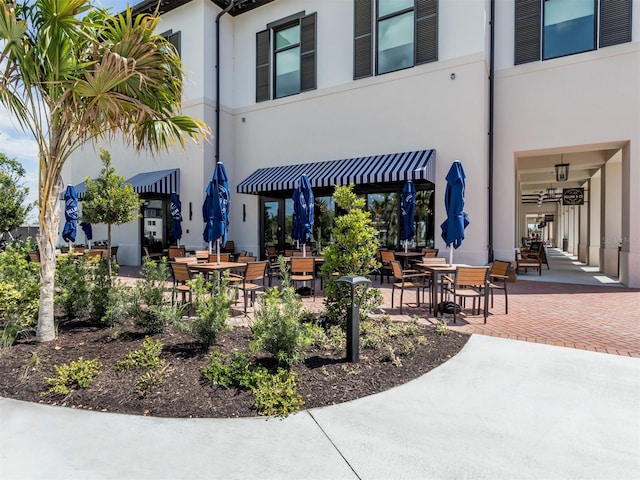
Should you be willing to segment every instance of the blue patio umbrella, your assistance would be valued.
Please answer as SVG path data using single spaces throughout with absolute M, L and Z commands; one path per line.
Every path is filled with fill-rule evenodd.
M 407 250 L 407 246 L 410 241 L 412 241 L 415 234 L 415 223 L 414 219 L 416 196 L 416 189 L 412 181 L 408 181 L 403 188 L 401 202 L 401 234 L 400 239 L 405 241 L 405 253 Z
M 465 237 L 465 230 L 470 222 L 467 213 L 464 212 L 465 182 L 466 175 L 460 161 L 456 160 L 453 163 L 446 177 L 447 182 L 444 199 L 447 216 L 446 220 L 441 225 L 442 237 L 446 244 L 450 248 L 449 263 L 452 263 L 453 250 L 460 247 Z
M 80 225 L 85 235 L 88 244 L 90 249 L 90 243 L 92 239 L 92 226 L 90 223 L 86 222 L 81 222 Z
M 228 231 L 230 201 L 228 185 L 228 177 L 224 165 L 218 161 L 212 179 L 209 183 L 205 192 L 205 200 L 203 206 L 203 219 L 206 224 L 203 234 L 203 238 L 205 242 L 209 243 L 209 250 L 211 253 L 211 243 L 217 240 L 217 252 L 219 261 L 220 243 L 226 244 Z
M 76 190 L 73 185 L 68 185 L 64 194 L 65 208 L 65 224 L 62 233 L 63 239 L 71 244 L 76 239 L 77 221 L 79 217 L 78 204 L 78 198 Z
M 310 181 L 307 175 L 301 175 L 298 187 L 294 192 L 293 196 L 294 204 L 293 233 L 293 239 L 300 241 L 303 245 L 303 256 L 306 256 L 306 244 L 311 240 L 314 221 L 314 197 Z
M 170 208 L 172 220 L 171 231 L 171 236 L 176 239 L 177 244 L 179 247 L 179 241 L 182 236 L 182 229 L 181 224 L 183 219 L 181 212 L 181 202 L 178 194 L 172 192 L 170 202 Z

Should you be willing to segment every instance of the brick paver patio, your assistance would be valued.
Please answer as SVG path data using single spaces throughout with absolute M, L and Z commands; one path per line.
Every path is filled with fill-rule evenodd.
M 451 329 L 465 332 L 547 344 L 640 358 L 640 289 L 630 289 L 618 286 L 587 285 L 526 280 L 521 277 L 517 281 L 509 284 L 509 314 L 504 314 L 504 298 L 501 292 L 496 292 L 494 305 L 485 325 L 482 315 L 466 315 L 471 312 L 466 310 L 459 314 L 456 326 L 451 323 L 451 315 L 448 320 Z M 384 300 L 381 310 L 395 318 L 407 320 L 415 316 L 425 323 L 435 323 L 435 318 L 429 314 L 427 305 L 415 306 L 415 292 L 405 292 L 403 314 L 399 313 L 399 292 L 396 292 L 395 308 L 391 309 L 391 283 L 381 283 L 376 278 L 372 286 L 381 289 Z M 317 312 L 323 309 L 324 297 L 318 287 L 316 301 L 309 297 L 302 298 L 306 309 Z M 234 323 L 244 323 L 252 317 L 253 308 L 249 308 L 248 316 L 244 318 L 240 301 L 232 312 Z M 135 267 L 123 267 L 120 273 L 131 281 L 137 274 L 139 269 Z

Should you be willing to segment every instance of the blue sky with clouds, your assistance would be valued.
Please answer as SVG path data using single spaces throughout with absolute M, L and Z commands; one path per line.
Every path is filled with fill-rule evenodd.
M 8 113 L 4 107 L 0 106 L 0 152 L 5 154 L 10 158 L 14 158 L 20 161 L 26 170 L 25 184 L 30 188 L 29 201 L 33 202 L 37 200 L 38 158 L 38 152 L 36 143 L 30 135 L 22 132 L 17 123 Z M 141 2 L 137 1 L 117 0 L 95 0 L 95 3 L 107 8 L 111 8 L 113 12 L 119 12 L 125 9 L 128 2 L 133 5 Z M 37 223 L 37 212 L 34 208 L 28 218 L 28 222 Z

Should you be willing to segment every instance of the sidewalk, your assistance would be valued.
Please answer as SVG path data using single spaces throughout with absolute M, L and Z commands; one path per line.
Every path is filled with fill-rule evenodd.
M 417 380 L 382 393 L 339 405 L 302 412 L 285 419 L 164 419 L 82 411 L 0 399 L 0 478 L 4 480 L 23 479 L 299 479 L 378 479 L 415 478 L 458 479 L 462 478 L 513 479 L 639 479 L 640 471 L 640 359 L 475 335 L 457 356 Z

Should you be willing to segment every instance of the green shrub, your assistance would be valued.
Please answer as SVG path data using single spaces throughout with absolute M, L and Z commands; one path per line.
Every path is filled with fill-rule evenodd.
M 157 263 L 145 257 L 142 272 L 142 280 L 138 281 L 131 291 L 127 306 L 128 314 L 134 318 L 136 325 L 148 334 L 162 333 L 178 312 L 173 308 L 169 308 L 169 311 L 165 311 L 169 304 L 165 299 L 166 282 L 169 276 L 168 266 L 165 258 Z
M 158 340 L 154 340 L 146 336 L 139 349 L 127 353 L 124 360 L 119 361 L 113 366 L 116 371 L 131 369 L 151 370 L 163 366 L 165 361 L 160 358 L 162 350 L 162 343 Z
M 254 351 L 259 351 L 263 350 L 271 354 L 280 367 L 290 368 L 304 359 L 304 348 L 312 342 L 311 336 L 306 334 L 307 328 L 301 323 L 302 309 L 302 302 L 291 285 L 286 271 L 282 269 L 283 280 L 281 289 L 271 288 L 261 297 L 259 306 L 254 313 L 254 321 L 250 328 L 252 333 L 253 341 L 249 347 Z
M 79 357 L 77 361 L 73 361 L 68 364 L 58 365 L 54 365 L 57 376 L 55 377 L 46 379 L 47 383 L 50 387 L 47 391 L 40 395 L 54 394 L 52 395 L 68 395 L 73 390 L 79 388 L 87 388 L 92 381 L 100 372 L 101 366 L 98 359 L 84 361 L 83 357 Z
M 351 186 L 337 186 L 333 197 L 336 203 L 346 214 L 336 217 L 333 230 L 334 242 L 323 250 L 324 262 L 322 269 L 322 274 L 325 280 L 324 285 L 326 314 L 330 323 L 339 324 L 346 328 L 346 314 L 350 299 L 335 281 L 341 276 L 367 276 L 380 267 L 376 259 L 376 253 L 378 246 L 378 233 L 372 223 L 371 214 L 365 208 L 365 199 L 357 197 Z M 366 318 L 373 309 L 382 303 L 382 298 L 379 290 L 370 288 L 363 295 L 364 287 L 360 286 L 356 288 L 358 297 L 364 295 L 364 299 L 361 305 L 361 318 Z
M 266 369 L 262 367 L 254 365 L 246 354 L 234 350 L 230 355 L 215 351 L 210 354 L 207 358 L 208 363 L 203 367 L 202 372 L 203 376 L 211 383 L 225 388 L 235 387 L 240 388 L 255 388 L 257 384 L 258 375 Z
M 36 326 L 39 304 L 39 265 L 28 261 L 28 252 L 34 248 L 29 242 L 12 242 L 0 255 L 0 321 L 4 320 L 4 326 L 0 335 L 0 349 L 12 345 L 19 336 L 27 335 L 34 331 Z
M 215 343 L 220 333 L 231 328 L 227 322 L 235 293 L 229 287 L 227 271 L 222 275 L 214 271 L 213 279 L 205 280 L 203 276 L 199 275 L 190 282 L 193 295 L 196 318 L 189 322 L 179 324 L 182 330 L 194 336 L 206 349 Z
M 258 413 L 264 415 L 285 417 L 300 410 L 304 403 L 302 396 L 296 391 L 297 383 L 297 377 L 295 373 L 291 371 L 279 368 L 276 374 L 272 375 L 264 371 L 258 373 L 257 385 L 253 390 L 255 398 L 255 403 Z
M 108 264 L 104 259 L 101 259 L 91 265 L 90 270 L 90 276 L 92 283 L 92 287 L 90 295 L 91 304 L 90 311 L 90 319 L 95 325 L 102 326 L 113 326 L 117 319 L 117 315 L 112 314 L 120 309 L 118 304 L 122 299 L 122 295 L 112 292 L 115 287 L 111 279 Z
M 56 271 L 55 282 L 57 289 L 55 296 L 55 301 L 65 312 L 68 318 L 80 317 L 88 313 L 90 308 L 91 279 L 91 273 L 86 261 L 83 257 L 75 258 L 72 256 L 61 256 L 56 263 Z
M 136 350 L 128 352 L 124 360 L 117 362 L 114 366 L 114 370 L 118 371 L 129 370 L 141 370 L 143 371 L 137 379 L 135 390 L 139 397 L 144 397 L 149 394 L 153 388 L 163 383 L 166 370 L 166 361 L 160 357 L 162 350 L 162 343 L 158 340 L 154 340 L 147 336 L 142 343 L 140 348 Z

